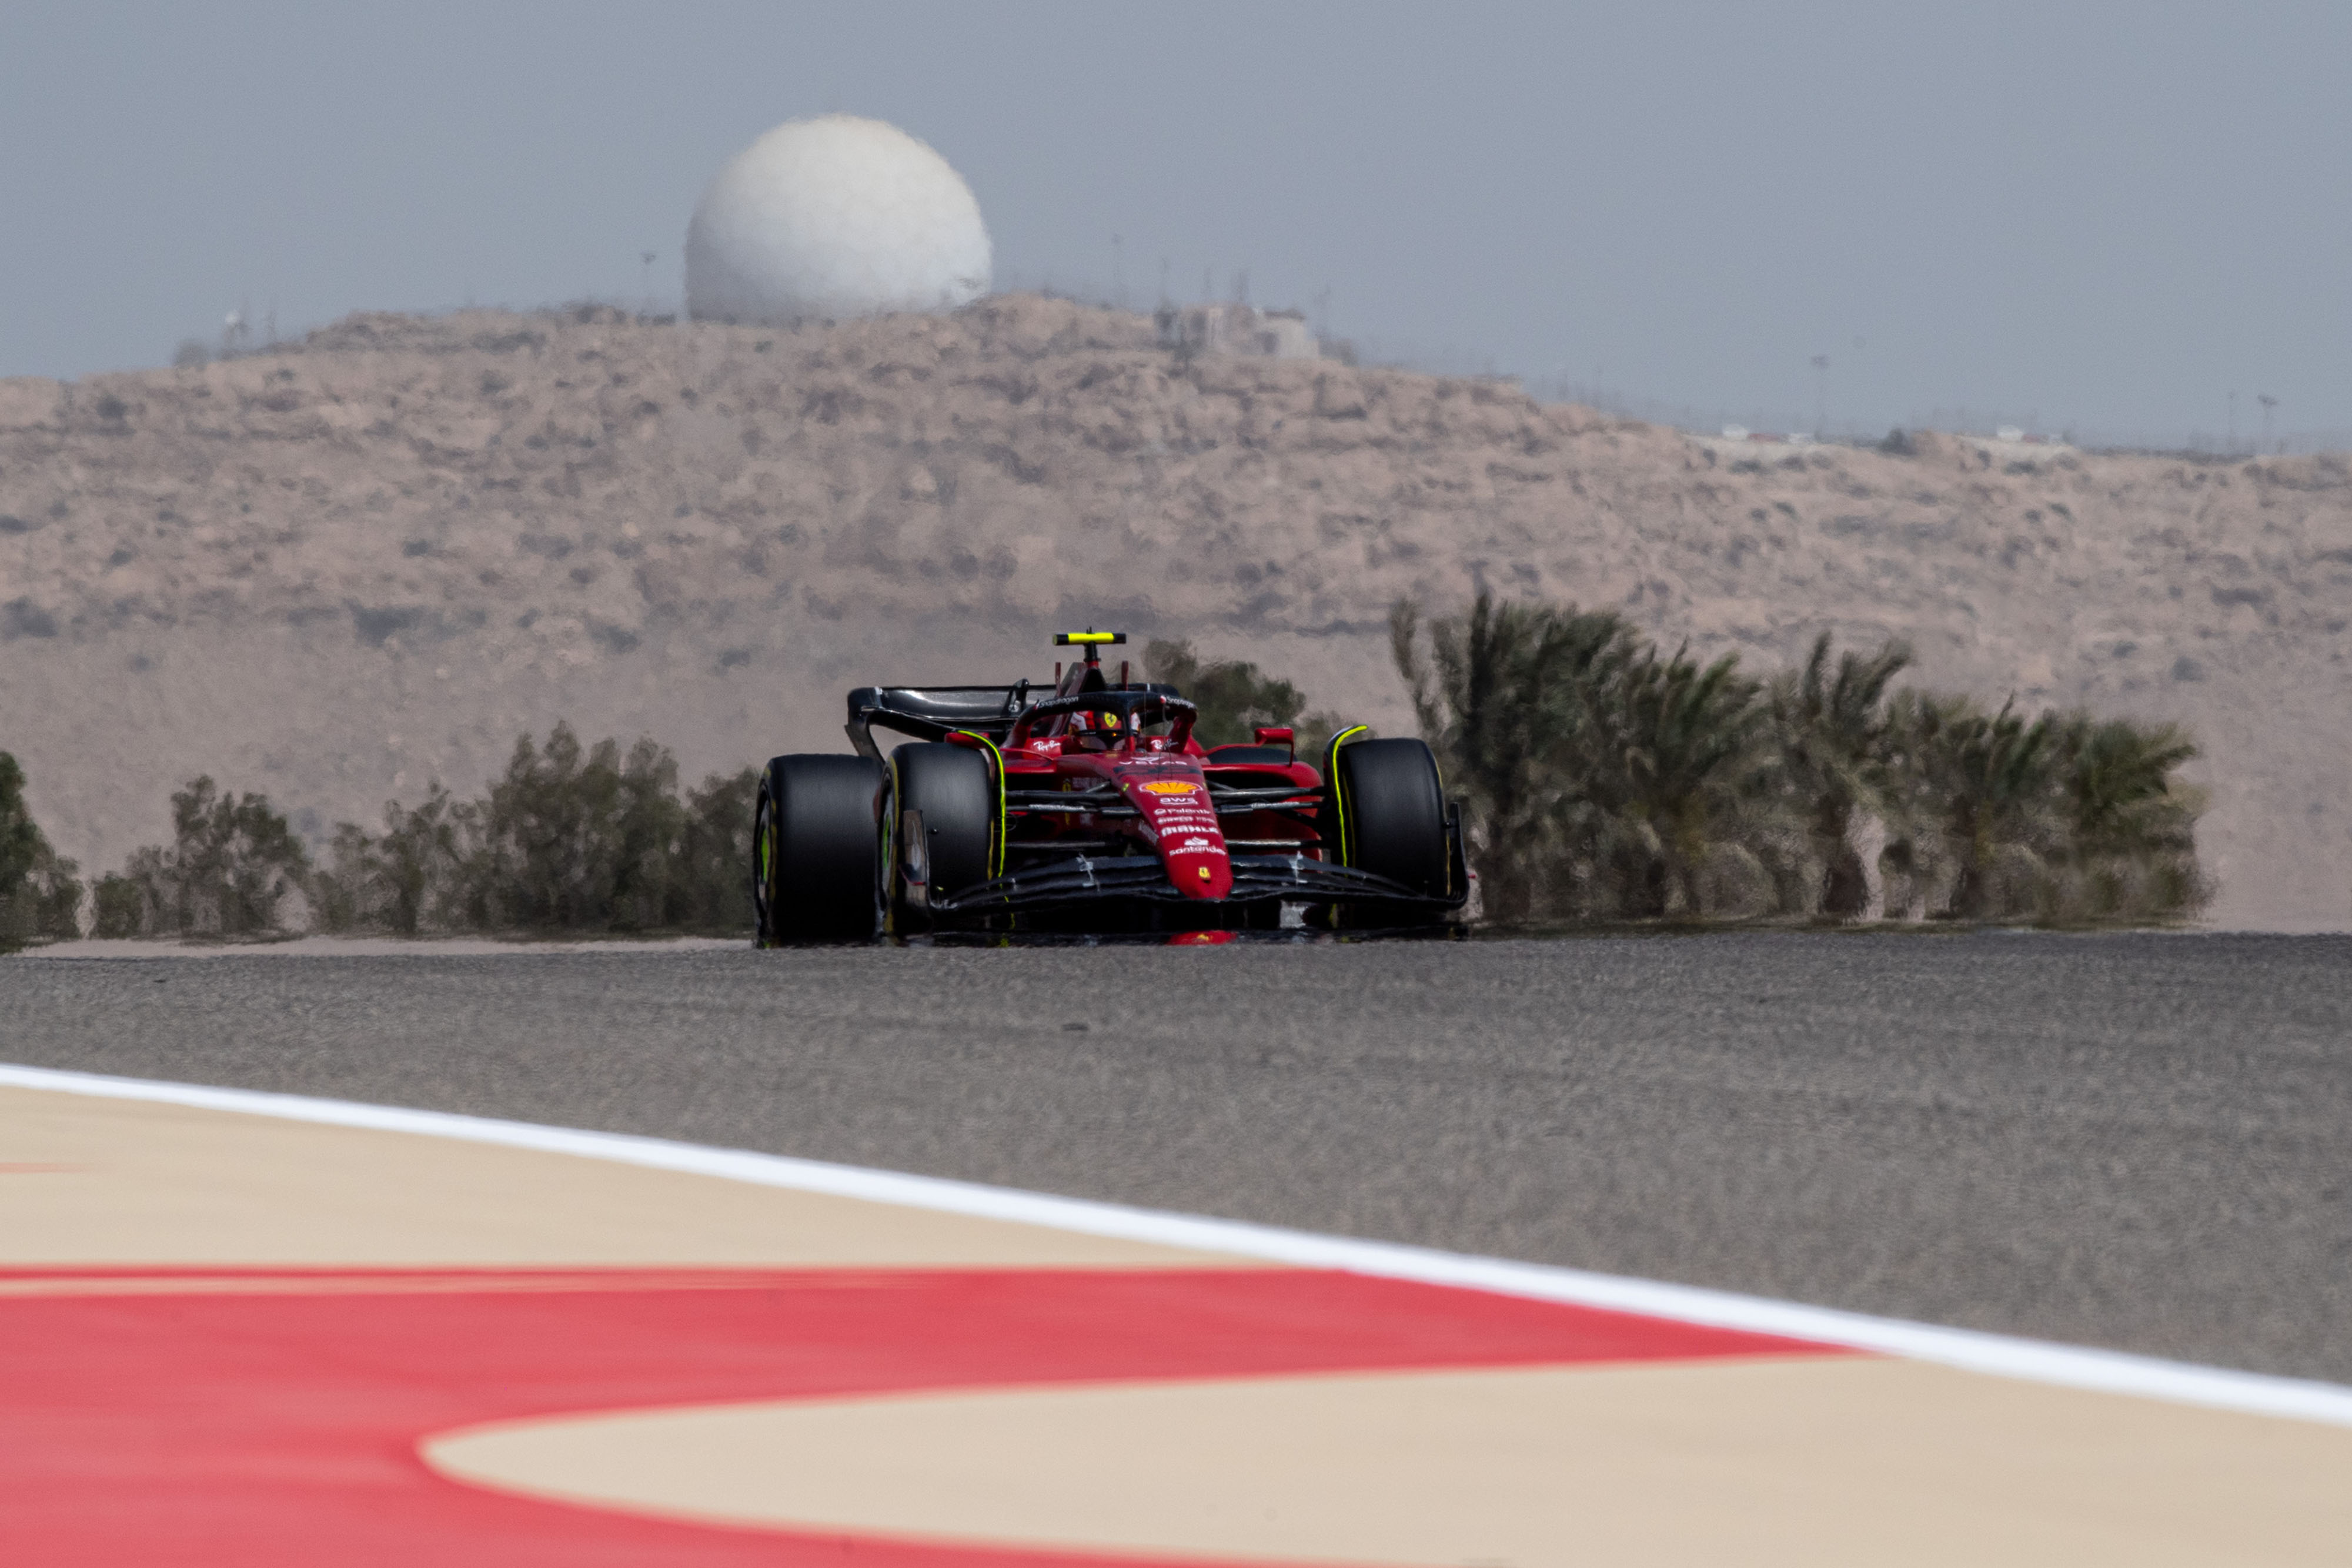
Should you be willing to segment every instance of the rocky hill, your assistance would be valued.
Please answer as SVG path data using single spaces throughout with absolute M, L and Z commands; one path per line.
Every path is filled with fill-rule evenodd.
M 1053 628 L 1087 624 L 1192 638 L 1206 654 L 1249 656 L 1300 683 L 1317 704 L 1400 730 L 1410 722 L 1383 647 L 1384 613 L 1399 595 L 1460 602 L 1478 585 L 1619 609 L 1663 640 L 1780 665 L 1824 628 L 1856 644 L 1908 636 L 1927 684 L 2189 722 L 2205 744 L 2214 805 L 2200 836 L 2225 925 L 2352 926 L 2351 465 L 2334 457 L 2203 463 L 1917 437 L 1907 453 L 1736 445 L 1534 402 L 1510 384 L 1310 362 L 1176 356 L 1154 346 L 1149 320 L 1058 302 L 1005 297 L 948 318 L 890 318 L 803 330 L 636 323 L 610 312 L 353 317 L 293 347 L 201 368 L 0 384 L 0 740 L 31 773 L 34 804 L 63 850 L 100 866 L 164 833 L 168 789 L 198 771 L 271 795 L 313 831 L 442 779 L 470 792 L 523 732 L 567 716 L 588 734 L 656 735 L 693 774 L 791 748 L 840 746 L 841 693 L 854 683 L 1043 677 Z

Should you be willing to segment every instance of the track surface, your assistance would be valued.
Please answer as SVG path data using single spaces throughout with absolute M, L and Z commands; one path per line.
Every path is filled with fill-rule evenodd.
M 1220 948 L 533 953 L 470 957 L 12 960 L 0 969 L 0 1059 L 646 1133 L 1675 1280 L 1933 1321 L 2352 1383 L 2352 938 L 1733 936 L 1717 937 Z

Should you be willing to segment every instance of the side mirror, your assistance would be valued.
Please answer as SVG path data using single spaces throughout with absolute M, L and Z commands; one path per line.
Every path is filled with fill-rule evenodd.
M 1296 762 L 1295 730 L 1289 727 L 1257 727 L 1254 732 L 1255 742 L 1261 746 L 1282 745 L 1291 748 L 1292 761 Z

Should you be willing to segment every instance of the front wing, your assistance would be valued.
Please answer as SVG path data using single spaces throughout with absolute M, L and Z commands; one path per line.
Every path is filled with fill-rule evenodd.
M 1181 905 L 1195 911 L 1218 907 L 1185 894 L 1171 883 L 1157 856 L 1137 855 L 1095 859 L 1079 854 L 1065 863 L 1024 870 L 929 901 L 932 916 L 950 921 L 985 920 L 989 915 L 1135 902 Z M 1433 923 L 1460 909 L 1467 896 L 1458 877 L 1455 891 L 1443 897 L 1428 897 L 1371 873 L 1290 854 L 1236 854 L 1231 857 L 1234 883 L 1222 905 L 1260 905 L 1274 902 L 1349 905 L 1403 923 Z

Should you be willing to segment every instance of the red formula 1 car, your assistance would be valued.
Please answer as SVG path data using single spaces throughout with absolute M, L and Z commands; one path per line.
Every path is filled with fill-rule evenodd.
M 1370 739 L 1360 726 L 1334 737 L 1319 768 L 1297 760 L 1289 729 L 1260 728 L 1255 744 L 1203 748 L 1192 736 L 1197 710 L 1171 685 L 1106 678 L 1099 653 L 1123 633 L 1060 633 L 1055 643 L 1084 651 L 1043 696 L 1035 686 L 867 687 L 848 694 L 848 730 L 857 753 L 776 757 L 763 776 L 754 819 L 753 896 L 760 946 L 953 930 L 1199 931 L 1305 926 L 1388 927 L 1441 925 L 1457 915 L 1468 894 L 1458 806 L 1445 800 L 1433 756 L 1420 739 Z M 885 758 L 872 737 L 877 726 L 915 737 Z

